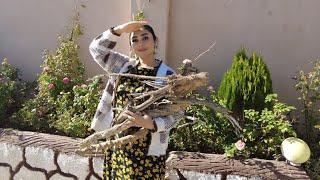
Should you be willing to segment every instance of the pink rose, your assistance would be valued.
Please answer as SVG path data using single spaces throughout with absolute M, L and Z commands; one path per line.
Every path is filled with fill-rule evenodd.
M 184 59 L 186 60 L 183 60 L 183 64 L 192 64 L 192 61 L 188 59 Z
M 245 142 L 241 141 L 243 140 L 238 140 L 235 144 L 236 148 L 241 151 L 242 150 L 245 148 Z
M 68 84 L 70 81 L 71 80 L 67 77 L 65 77 L 64 79 L 63 77 L 63 82 L 64 84 Z
M 49 90 L 51 90 L 55 88 L 55 85 L 52 83 L 51 82 L 48 86 Z
M 41 117 L 43 117 L 45 113 L 41 110 L 38 111 L 38 116 Z
M 43 69 L 44 72 L 49 72 L 50 70 L 51 69 L 47 66 L 46 65 Z

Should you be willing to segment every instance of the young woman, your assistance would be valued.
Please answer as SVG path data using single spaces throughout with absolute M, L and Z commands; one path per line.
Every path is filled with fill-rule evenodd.
M 90 52 L 94 59 L 103 69 L 109 73 L 128 73 L 142 75 L 162 77 L 173 74 L 175 72 L 160 60 L 155 59 L 155 53 L 158 41 L 153 29 L 143 21 L 132 21 L 107 30 L 94 39 L 90 45 Z M 132 127 L 117 136 L 120 137 L 134 133 L 142 127 L 150 130 L 146 138 L 131 143 L 131 145 L 125 145 L 120 148 L 109 150 L 106 154 L 106 163 L 105 174 L 106 179 L 164 179 L 165 171 L 165 158 L 170 129 L 178 122 L 178 119 L 171 116 L 165 117 L 156 117 L 152 118 L 146 114 L 142 115 L 126 110 L 125 113 L 132 117 Z M 113 118 L 117 116 L 120 112 L 111 110 L 114 108 L 119 109 L 125 108 L 130 100 L 130 93 L 141 93 L 155 89 L 154 88 L 134 78 L 110 76 L 100 101 L 92 123 L 91 128 L 97 131 L 105 130 L 111 126 Z M 112 50 L 115 47 L 118 37 L 125 33 L 130 33 L 130 45 L 133 52 L 139 59 L 133 59 L 125 55 L 116 52 Z M 165 83 L 158 79 L 155 83 Z

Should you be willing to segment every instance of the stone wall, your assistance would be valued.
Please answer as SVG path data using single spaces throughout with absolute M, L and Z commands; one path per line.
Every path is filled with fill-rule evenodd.
M 0 180 L 67 180 L 71 179 L 82 180 L 93 180 L 102 179 L 103 173 L 103 164 L 104 162 L 103 153 L 99 152 L 92 156 L 85 157 L 77 155 L 75 151 L 78 147 L 81 139 L 67 137 L 33 132 L 19 131 L 7 129 L 0 129 Z M 304 179 L 310 179 L 302 168 L 291 166 L 282 161 L 275 161 L 256 159 L 238 160 L 228 158 L 222 155 L 186 152 L 170 152 L 169 157 L 166 163 L 167 171 L 166 175 L 168 179 L 176 180 L 181 179 L 196 180 L 201 179 L 205 180 L 214 179 L 218 180 L 223 179 Z
M 102 179 L 103 169 L 103 162 L 104 162 L 102 154 L 97 154 L 96 157 L 83 157 L 75 154 L 74 151 L 78 146 L 79 140 L 67 137 L 31 132 L 22 132 L 10 130 L 1 130 L 0 135 L 0 179 L 3 180 L 10 179 L 25 180 L 37 179 L 42 180 L 48 179 L 53 180 L 69 179 L 90 180 Z

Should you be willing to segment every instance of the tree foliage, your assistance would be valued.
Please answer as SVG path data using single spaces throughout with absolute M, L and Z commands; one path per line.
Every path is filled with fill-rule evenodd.
M 264 62 L 262 56 L 254 52 L 252 53 L 251 57 L 247 57 L 247 52 L 245 48 L 240 48 L 233 58 L 233 62 L 231 68 L 224 75 L 222 79 L 218 93 L 219 97 L 223 100 L 226 107 L 234 112 L 237 117 L 243 118 L 244 109 L 252 109 L 260 111 L 266 107 L 267 105 L 264 100 L 267 95 L 272 93 L 272 83 L 269 71 L 266 64 Z

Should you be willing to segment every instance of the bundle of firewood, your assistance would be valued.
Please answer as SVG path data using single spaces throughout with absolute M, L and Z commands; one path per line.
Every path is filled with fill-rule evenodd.
M 148 85 L 153 86 L 155 90 L 150 91 L 146 93 L 141 93 L 131 94 L 132 100 L 134 102 L 142 99 L 148 99 L 140 104 L 134 103 L 130 103 L 127 108 L 131 111 L 143 114 L 147 114 L 152 117 L 168 116 L 172 116 L 175 118 L 184 118 L 182 113 L 188 106 L 197 104 L 206 106 L 217 112 L 219 112 L 226 116 L 230 122 L 235 128 L 236 132 L 240 130 L 241 128 L 236 120 L 231 116 L 231 112 L 214 102 L 205 100 L 198 99 L 189 95 L 192 92 L 199 88 L 207 85 L 208 81 L 208 73 L 204 72 L 198 73 L 198 70 L 192 66 L 192 60 L 185 60 L 181 69 L 181 74 L 167 76 L 167 77 L 154 77 L 129 74 L 109 74 L 112 76 L 123 76 L 137 78 Z M 95 133 L 83 140 L 77 153 L 84 155 L 94 154 L 96 152 L 105 150 L 114 146 L 120 146 L 134 141 L 138 139 L 143 138 L 147 135 L 148 131 L 147 129 L 142 128 L 134 134 L 128 135 L 118 139 L 113 140 L 111 139 L 114 135 L 123 131 L 131 127 L 133 123 L 129 116 L 121 112 L 120 115 L 116 117 L 113 122 L 113 126 L 107 130 Z M 164 82 L 164 84 L 160 85 L 154 82 L 159 78 Z M 134 106 L 130 104 L 138 104 Z M 105 140 L 101 142 L 102 139 Z M 120 110 L 124 111 L 125 109 Z

